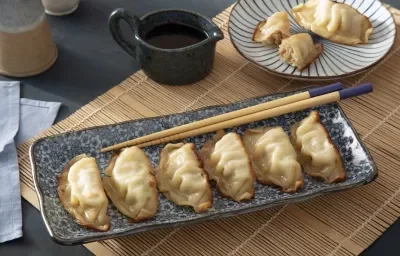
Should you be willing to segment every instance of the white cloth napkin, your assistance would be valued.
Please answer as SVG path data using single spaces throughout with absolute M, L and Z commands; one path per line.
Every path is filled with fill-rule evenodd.
M 61 104 L 54 102 L 44 102 L 27 99 L 20 99 L 20 86 L 19 82 L 4 82 L 0 81 L 0 243 L 21 237 L 22 235 L 22 223 L 21 200 L 18 161 L 16 146 L 47 128 L 51 126 L 57 116 L 58 110 Z

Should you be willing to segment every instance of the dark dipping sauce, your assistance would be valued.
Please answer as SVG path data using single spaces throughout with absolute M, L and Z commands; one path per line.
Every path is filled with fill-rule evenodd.
M 146 33 L 144 37 L 144 41 L 156 47 L 166 49 L 173 49 L 186 47 L 200 42 L 204 40 L 209 36 L 203 31 L 193 27 L 181 24 L 173 23 L 168 23 L 155 27 L 147 33 Z

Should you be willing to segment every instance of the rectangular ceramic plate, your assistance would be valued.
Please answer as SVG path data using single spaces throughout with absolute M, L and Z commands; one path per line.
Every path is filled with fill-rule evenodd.
M 37 140 L 31 147 L 30 154 L 33 176 L 40 204 L 42 216 L 51 237 L 58 243 L 69 245 L 113 238 L 159 228 L 174 227 L 255 211 L 282 204 L 296 202 L 308 199 L 330 192 L 353 188 L 373 181 L 378 174 L 373 160 L 354 129 L 338 104 L 329 104 L 314 108 L 320 113 L 322 121 L 325 125 L 333 141 L 338 147 L 344 162 L 348 177 L 344 182 L 336 184 L 328 184 L 305 175 L 305 182 L 304 187 L 294 194 L 283 193 L 275 187 L 255 184 L 255 198 L 249 202 L 238 203 L 226 198 L 221 198 L 213 187 L 214 199 L 213 207 L 209 212 L 197 214 L 190 208 L 177 206 L 169 201 L 160 193 L 159 198 L 160 205 L 157 213 L 152 220 L 139 223 L 132 223 L 113 206 L 110 201 L 108 213 L 111 219 L 111 229 L 106 232 L 98 232 L 91 229 L 81 228 L 61 205 L 57 193 L 57 178 L 69 160 L 75 156 L 84 153 L 96 158 L 102 173 L 105 168 L 112 153 L 99 153 L 100 148 L 158 131 L 264 102 L 285 96 L 288 94 L 276 94 L 247 100 L 224 106 L 213 106 L 190 112 L 133 121 L 62 134 Z M 233 128 L 228 130 L 242 134 L 248 128 L 262 126 L 282 126 L 287 133 L 290 126 L 306 117 L 311 110 L 305 110 Z M 144 149 L 151 160 L 154 167 L 158 166 L 159 154 L 163 145 L 149 147 Z M 187 139 L 184 141 L 194 143 L 199 151 L 203 143 L 213 134 L 207 134 Z

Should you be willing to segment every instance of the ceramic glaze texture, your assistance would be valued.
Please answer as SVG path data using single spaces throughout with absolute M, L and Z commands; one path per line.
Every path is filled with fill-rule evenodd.
M 69 14 L 76 10 L 79 4 L 79 0 L 42 0 L 43 5 L 45 8 L 47 13 L 51 15 L 64 15 Z
M 279 98 L 288 94 L 278 94 L 244 101 L 225 106 L 210 107 L 196 111 L 155 118 L 132 121 L 124 123 L 64 134 L 39 140 L 31 147 L 31 159 L 35 167 L 33 171 L 43 209 L 43 216 L 55 240 L 62 243 L 69 244 L 85 242 L 111 238 L 119 235 L 130 234 L 163 227 L 181 225 L 263 209 L 280 204 L 304 200 L 327 192 L 351 188 L 365 184 L 373 180 L 377 174 L 375 166 L 371 157 L 342 111 L 338 104 L 330 104 L 315 108 L 320 113 L 322 121 L 326 127 L 333 141 L 338 147 L 344 162 L 348 177 L 344 182 L 336 184 L 328 184 L 305 175 L 304 187 L 294 194 L 283 193 L 277 187 L 261 185 L 255 182 L 255 198 L 247 202 L 238 203 L 226 198 L 222 198 L 213 187 L 214 204 L 209 212 L 198 214 L 188 207 L 179 207 L 168 200 L 159 192 L 159 209 L 152 220 L 139 223 L 132 223 L 124 216 L 110 203 L 108 213 L 111 219 L 111 227 L 109 231 L 103 233 L 88 229 L 81 228 L 62 207 L 57 195 L 57 178 L 69 160 L 75 156 L 84 153 L 96 158 L 102 172 L 106 167 L 112 153 L 100 153 L 99 148 L 104 147 L 151 133 L 198 120 Z M 306 110 L 288 114 L 226 130 L 236 132 L 242 135 L 246 129 L 262 126 L 282 126 L 287 133 L 291 126 L 304 118 L 309 114 L 310 110 Z M 160 152 L 164 145 L 143 148 L 155 168 L 158 164 Z M 200 150 L 205 141 L 214 134 L 206 134 L 184 140 L 195 144 L 196 148 Z
M 169 84 L 186 84 L 191 83 L 195 80 L 200 80 L 209 74 L 213 67 L 216 44 L 211 41 L 208 43 L 201 42 L 196 45 L 190 46 L 183 49 L 178 49 L 163 51 L 153 47 L 149 47 L 145 44 L 138 44 L 137 51 L 137 59 L 147 75 L 157 82 Z M 202 31 L 206 31 L 211 30 L 214 26 L 207 20 L 194 14 L 180 11 L 170 11 L 166 12 L 158 12 L 147 16 L 142 19 L 137 33 L 143 37 L 147 32 L 153 28 L 163 24 L 172 23 L 184 24 L 198 29 Z
M 215 44 L 204 44 L 195 48 L 188 49 L 183 52 L 161 52 L 157 50 L 154 50 L 142 45 L 137 46 L 137 58 L 146 74 L 155 81 L 161 83 L 173 85 L 189 84 L 202 79 L 210 73 L 213 67 L 215 52 Z
M 306 30 L 295 21 L 291 13 L 291 9 L 299 4 L 307 2 L 306 0 L 240 0 L 234 7 L 231 13 L 229 23 L 229 31 L 232 42 L 237 49 L 244 57 L 265 69 L 275 74 L 296 79 L 313 79 L 317 80 L 338 78 L 356 74 L 364 71 L 376 64 L 387 54 L 394 45 L 396 33 L 396 26 L 393 18 L 390 12 L 377 0 L 340 0 L 332 2 L 344 3 L 351 6 L 367 17 L 368 17 L 373 27 L 373 31 L 369 38 L 368 44 L 361 44 L 353 46 L 341 45 L 322 38 Z M 323 46 L 323 53 L 307 68 L 301 71 L 285 63 L 280 60 L 278 48 L 273 46 L 263 46 L 261 43 L 253 42 L 252 37 L 256 25 L 261 21 L 269 17 L 276 12 L 287 12 L 289 15 L 291 34 L 306 33 L 310 33 L 315 42 L 321 42 Z
M 17 77 L 25 77 L 35 75 L 43 72 L 52 66 L 56 60 L 58 55 L 56 46 L 52 40 L 50 28 L 47 22 L 45 12 L 41 0 L 0 0 L 0 74 L 3 75 Z
M 118 8 L 110 17 L 110 30 L 118 44 L 137 60 L 148 77 L 161 84 L 176 85 L 190 84 L 200 80 L 207 76 L 211 71 L 213 67 L 216 45 L 217 41 L 223 39 L 223 33 L 211 20 L 198 14 L 182 10 L 163 10 L 151 13 L 146 15 L 140 19 L 127 11 Z M 208 37 L 200 42 L 186 47 L 173 49 L 163 49 L 155 47 L 147 43 L 143 40 L 147 32 L 158 26 L 170 23 L 184 24 L 198 29 L 207 33 Z M 134 34 L 134 45 L 125 40 L 119 27 L 119 19 L 124 19 L 129 21 L 134 20 L 133 30 Z
M 28 31 L 38 26 L 45 17 L 45 12 L 41 0 L 31 0 L 27 1 L 19 0 L 1 0 L 0 15 L 0 32 L 15 33 L 23 32 Z

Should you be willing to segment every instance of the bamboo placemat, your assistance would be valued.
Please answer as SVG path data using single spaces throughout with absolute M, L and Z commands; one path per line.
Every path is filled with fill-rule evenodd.
M 400 173 L 398 169 L 400 162 L 398 147 L 400 143 L 400 78 L 397 71 L 400 66 L 400 40 L 397 38 L 395 47 L 382 63 L 365 73 L 340 81 L 347 87 L 366 82 L 372 82 L 375 86 L 374 93 L 358 98 L 345 100 L 340 104 L 373 155 L 379 170 L 379 177 L 371 184 L 354 190 L 327 195 L 306 202 L 281 206 L 257 212 L 180 228 L 159 230 L 121 238 L 88 244 L 84 245 L 94 253 L 100 255 L 278 255 L 358 255 L 383 233 L 400 215 Z M 140 118 L 181 112 L 215 104 L 225 104 L 244 99 L 278 92 L 289 91 L 310 85 L 303 82 L 278 77 L 271 75 L 252 64 L 238 54 L 230 42 L 227 27 L 231 7 L 213 19 L 223 30 L 226 38 L 218 43 L 215 67 L 212 73 L 204 80 L 195 84 L 186 86 L 162 86 L 148 79 L 141 70 L 40 135 L 18 147 L 20 169 L 21 189 L 23 197 L 38 208 L 38 203 L 32 180 L 28 152 L 29 147 L 35 139 L 68 131 Z

